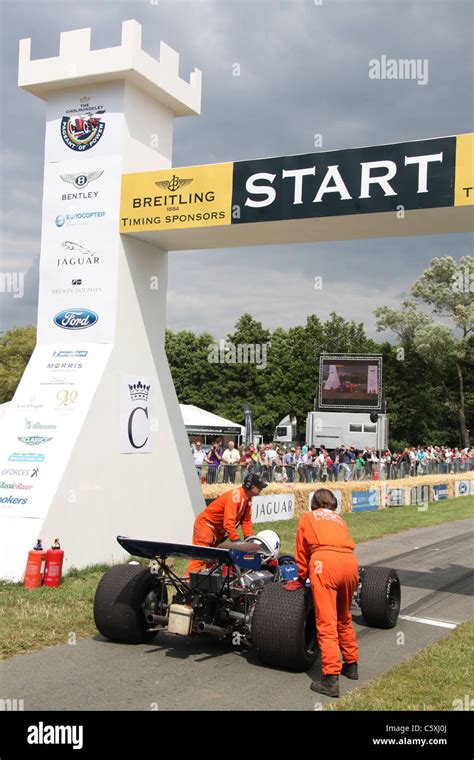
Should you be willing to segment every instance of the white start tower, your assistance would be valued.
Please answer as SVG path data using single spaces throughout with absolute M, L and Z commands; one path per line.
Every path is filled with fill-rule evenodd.
M 190 541 L 194 517 L 204 506 L 164 349 L 167 276 L 167 251 L 119 234 L 121 176 L 127 172 L 166 169 L 172 165 L 173 118 L 200 113 L 201 73 L 195 69 L 188 83 L 178 76 L 179 54 L 161 42 L 159 62 L 141 49 L 141 25 L 131 19 L 122 24 L 122 45 L 102 50 L 90 50 L 90 28 L 61 33 L 59 57 L 30 61 L 30 39 L 20 41 L 19 86 L 47 102 L 47 109 L 37 345 L 2 424 L 0 459 L 2 484 L 0 506 L 0 578 L 20 580 L 25 570 L 27 553 L 39 536 L 48 544 L 58 535 L 65 550 L 66 567 L 123 559 L 124 552 L 116 542 L 116 534 L 145 535 L 163 540 Z

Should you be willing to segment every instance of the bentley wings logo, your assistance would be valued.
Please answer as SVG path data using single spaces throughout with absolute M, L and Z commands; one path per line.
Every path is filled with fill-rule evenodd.
M 166 190 L 175 191 L 183 187 L 192 183 L 193 179 L 181 179 L 173 174 L 171 180 L 157 181 L 155 185 Z
M 87 173 L 71 174 L 63 174 L 59 176 L 64 182 L 73 184 L 77 188 L 84 188 L 91 182 L 98 178 L 103 174 L 103 170 L 98 170 Z

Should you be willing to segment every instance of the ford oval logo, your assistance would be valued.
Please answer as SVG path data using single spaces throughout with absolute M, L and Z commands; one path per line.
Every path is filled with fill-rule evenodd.
M 54 322 L 57 326 L 64 329 L 73 330 L 85 329 L 92 326 L 98 322 L 98 315 L 93 311 L 86 309 L 68 309 L 62 311 L 55 315 Z

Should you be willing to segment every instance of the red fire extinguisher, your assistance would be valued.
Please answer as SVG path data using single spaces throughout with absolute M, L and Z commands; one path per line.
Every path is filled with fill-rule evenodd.
M 60 586 L 64 552 L 60 546 L 59 539 L 56 538 L 51 548 L 47 550 L 43 586 L 56 587 Z
M 28 589 L 40 587 L 43 575 L 43 569 L 47 554 L 42 545 L 41 539 L 38 539 L 34 549 L 29 550 L 26 570 L 24 580 L 24 587 Z

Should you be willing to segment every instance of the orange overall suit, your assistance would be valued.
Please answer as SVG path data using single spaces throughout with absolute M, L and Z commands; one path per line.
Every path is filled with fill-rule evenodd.
M 251 518 L 251 500 L 244 488 L 240 487 L 224 493 L 212 502 L 206 508 L 195 520 L 192 542 L 194 545 L 209 546 L 216 546 L 223 541 L 226 535 L 232 541 L 238 540 L 239 536 L 236 529 L 240 524 L 245 538 L 251 536 L 253 530 Z M 186 576 L 191 572 L 199 572 L 207 563 L 199 560 L 192 560 L 187 567 Z
M 314 600 L 318 642 L 321 651 L 322 669 L 323 675 L 338 675 L 341 671 L 342 665 L 339 655 L 339 648 L 346 663 L 358 662 L 358 649 L 350 611 L 350 607 L 359 576 L 358 563 L 353 552 L 355 544 L 350 535 L 345 521 L 332 509 L 318 508 L 304 515 L 300 520 L 297 528 L 295 557 L 298 567 L 298 577 L 303 584 L 309 576 Z

